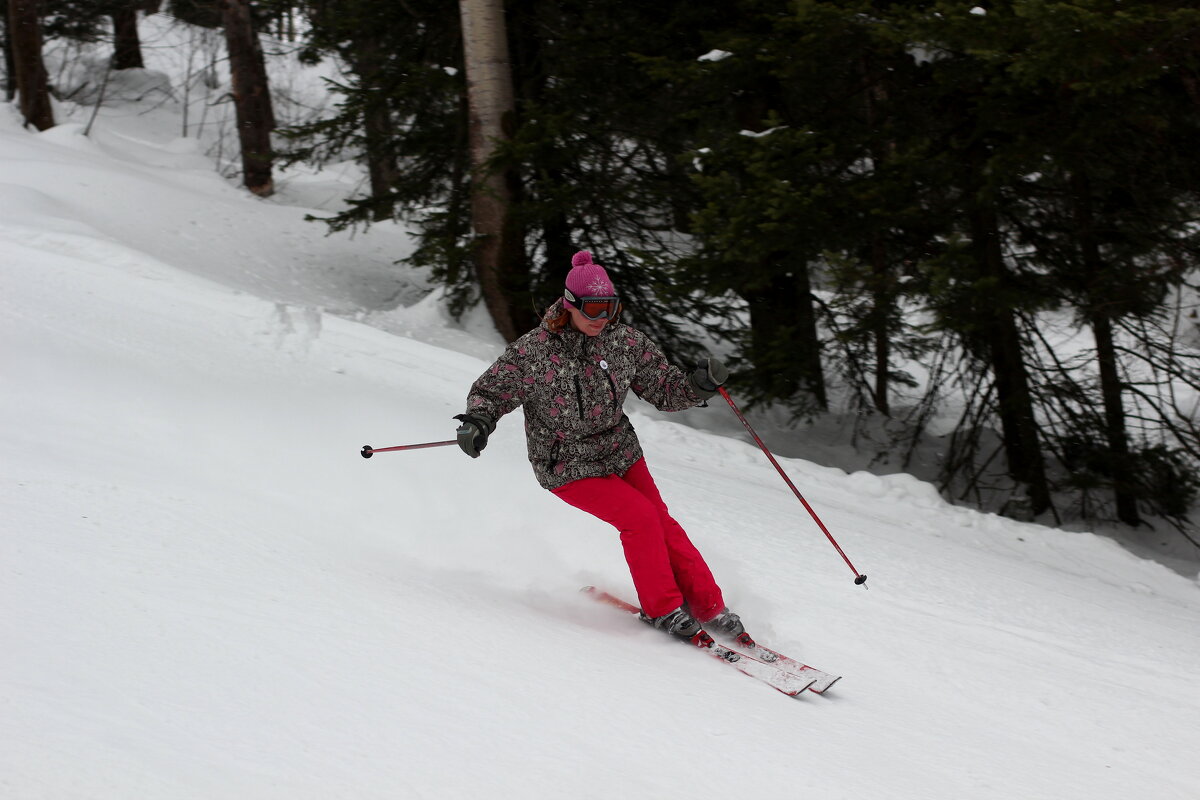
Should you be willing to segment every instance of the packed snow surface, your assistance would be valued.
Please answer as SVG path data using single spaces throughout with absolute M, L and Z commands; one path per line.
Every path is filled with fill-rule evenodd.
M 615 531 L 540 490 L 525 459 L 520 412 L 504 420 L 478 461 L 451 447 L 360 457 L 358 449 L 450 439 L 468 388 L 502 346 L 486 326 L 451 323 L 424 279 L 392 265 L 412 244 L 399 227 L 330 236 L 287 197 L 257 200 L 216 174 L 199 150 L 132 114 L 103 117 L 86 138 L 77 120 L 40 134 L 22 129 L 11 106 L 0 117 L 0 798 L 650 798 L 695 797 L 1164 800 L 1200 798 L 1199 588 L 1196 581 L 1093 535 L 1028 525 L 947 505 L 929 485 L 904 476 L 853 475 L 795 458 L 780 461 L 869 582 L 865 591 L 752 443 L 673 422 L 635 400 L 628 407 L 666 501 L 708 558 L 729 602 L 761 641 L 845 678 L 828 695 L 790 699 L 579 594 L 590 583 L 634 599 Z M 679 415 L 730 415 L 718 404 Z

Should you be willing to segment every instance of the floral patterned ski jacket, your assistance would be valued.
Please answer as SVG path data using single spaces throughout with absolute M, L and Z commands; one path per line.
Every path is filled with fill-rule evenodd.
M 663 411 L 680 411 L 704 402 L 691 386 L 686 371 L 670 364 L 656 344 L 639 330 L 614 320 L 593 338 L 568 327 L 555 333 L 546 324 L 563 313 L 561 298 L 546 312 L 541 325 L 518 339 L 472 386 L 467 399 L 467 414 L 486 417 L 493 423 L 519 406 L 524 407 L 528 456 L 540 485 L 551 490 L 583 478 L 623 474 L 642 457 L 640 442 L 622 406 L 629 390 Z

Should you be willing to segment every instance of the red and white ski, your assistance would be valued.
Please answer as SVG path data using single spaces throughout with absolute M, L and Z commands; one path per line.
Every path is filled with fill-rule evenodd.
M 792 673 L 750 655 L 713 643 L 710 647 L 700 648 L 703 652 L 749 676 L 764 682 L 786 695 L 796 697 L 814 685 L 816 677 Z M 582 591 L 597 601 L 624 611 L 632 615 L 639 614 L 640 608 L 593 586 L 583 587 Z
M 748 654 L 761 661 L 802 677 L 811 677 L 814 681 L 809 689 L 815 693 L 822 694 L 840 680 L 841 676 L 831 674 L 793 659 L 756 642 L 749 644 L 740 641 L 735 644 L 739 651 Z

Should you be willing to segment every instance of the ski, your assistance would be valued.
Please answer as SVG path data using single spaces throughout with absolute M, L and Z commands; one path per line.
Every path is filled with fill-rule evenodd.
M 816 677 L 792 673 L 760 660 L 751 655 L 715 643 L 709 647 L 701 648 L 703 652 L 716 659 L 733 667 L 744 674 L 766 683 L 778 691 L 791 697 L 795 697 L 801 694 L 815 683 Z M 581 590 L 598 602 L 617 608 L 633 615 L 639 615 L 639 608 L 593 586 L 587 586 Z
M 841 679 L 841 675 L 834 675 L 815 668 L 755 642 L 749 644 L 738 641 L 736 646 L 740 652 L 744 652 L 761 661 L 802 677 L 812 677 L 813 682 L 809 689 L 818 694 L 822 694 L 830 688 Z

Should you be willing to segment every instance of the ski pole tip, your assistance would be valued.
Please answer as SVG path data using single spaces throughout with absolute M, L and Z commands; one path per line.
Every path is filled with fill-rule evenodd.
M 867 580 L 867 576 L 864 574 L 860 574 L 856 576 L 854 581 L 855 585 L 864 585 Z
M 373 448 L 369 445 L 364 445 L 361 450 L 361 454 L 363 458 L 371 458 L 373 454 Z

